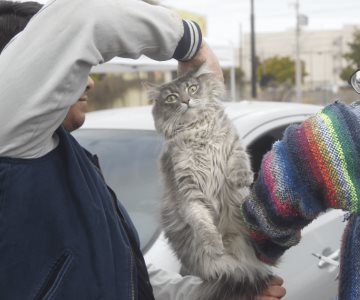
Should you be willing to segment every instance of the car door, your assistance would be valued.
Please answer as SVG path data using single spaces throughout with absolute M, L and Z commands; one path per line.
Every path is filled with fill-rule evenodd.
M 278 267 L 273 271 L 284 278 L 287 291 L 287 295 L 286 299 L 297 300 L 303 299 L 314 300 L 333 300 L 337 299 L 338 282 L 337 278 L 339 270 L 337 266 L 325 262 L 317 258 L 312 254 L 319 254 L 337 260 L 339 259 L 339 253 L 341 237 L 345 226 L 344 219 L 344 213 L 339 210 L 333 210 L 325 213 L 304 229 L 302 233 L 302 239 L 298 245 L 288 250 L 283 257 Z

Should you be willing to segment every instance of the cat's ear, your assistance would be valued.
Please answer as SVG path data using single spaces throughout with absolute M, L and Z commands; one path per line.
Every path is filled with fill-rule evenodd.
M 213 74 L 213 72 L 209 67 L 207 63 L 203 63 L 198 69 L 198 70 L 195 71 L 194 76 L 196 77 L 200 77 L 202 75 L 209 74 Z
M 145 81 L 142 81 L 141 83 L 146 92 L 149 99 L 150 103 L 156 102 L 159 95 L 159 85 L 157 85 L 153 83 Z

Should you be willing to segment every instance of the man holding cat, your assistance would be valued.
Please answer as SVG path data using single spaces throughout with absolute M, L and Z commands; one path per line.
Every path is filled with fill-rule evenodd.
M 1 45 L 0 68 L 3 72 L 0 78 L 0 227 L 0 299 L 33 299 L 154 299 L 145 264 L 140 250 L 136 231 L 125 210 L 106 185 L 98 168 L 96 159 L 79 145 L 68 132 L 81 126 L 85 116 L 87 93 L 94 85 L 88 75 L 91 67 L 117 56 L 136 58 L 142 54 L 158 60 L 173 58 L 190 61 L 184 68 L 191 67 L 192 61 L 206 59 L 222 77 L 217 61 L 205 43 L 201 44 L 201 34 L 196 23 L 181 20 L 172 11 L 131 0 L 52 0 L 39 12 L 40 7 L 33 4 L 16 4 L 6 1 L 0 1 L 0 31 Z M 150 275 L 158 299 L 191 299 L 191 292 L 199 282 L 195 279 L 187 278 L 164 279 L 163 273 L 151 268 Z M 270 287 L 259 299 L 278 299 L 284 294 L 281 283 L 274 281 L 274 287 Z M 27 28 L 6 46 L 10 38 L 24 28 L 33 14 L 37 14 Z M 7 37 L 3 32 L 13 32 Z

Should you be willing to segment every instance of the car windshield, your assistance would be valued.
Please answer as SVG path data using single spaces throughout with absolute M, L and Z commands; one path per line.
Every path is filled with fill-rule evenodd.
M 131 217 L 139 234 L 142 250 L 145 251 L 156 237 L 160 230 L 159 215 L 159 209 L 161 190 L 160 178 L 159 159 L 162 143 L 161 138 L 154 131 L 138 130 L 87 129 L 83 129 L 77 131 L 73 134 L 82 146 L 92 153 L 97 155 L 107 184 L 114 190 L 118 198 L 126 208 Z

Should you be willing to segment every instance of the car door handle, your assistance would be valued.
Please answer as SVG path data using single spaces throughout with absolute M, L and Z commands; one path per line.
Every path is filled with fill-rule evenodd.
M 331 254 L 327 256 L 319 255 L 321 254 L 312 253 L 313 255 L 319 259 L 318 267 L 321 268 L 325 267 L 327 265 L 339 266 L 339 262 L 338 261 L 340 254 L 340 249 L 338 249 Z

